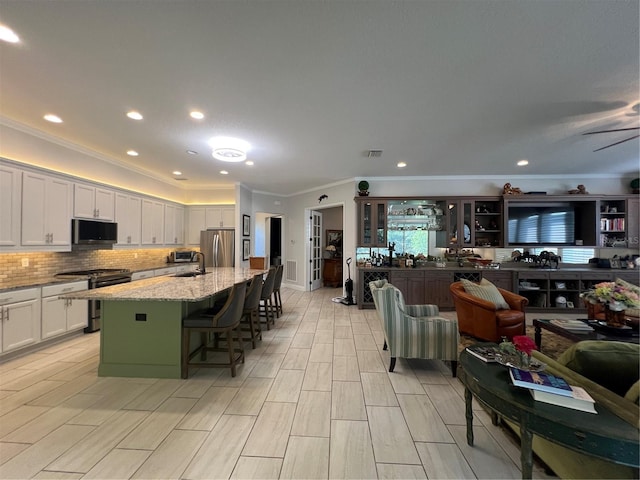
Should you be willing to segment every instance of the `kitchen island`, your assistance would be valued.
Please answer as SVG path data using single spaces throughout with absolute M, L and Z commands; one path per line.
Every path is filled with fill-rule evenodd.
M 148 378 L 181 378 L 181 348 L 182 320 L 193 312 L 213 306 L 216 299 L 223 295 L 236 283 L 251 280 L 255 275 L 267 273 L 265 269 L 249 269 L 226 267 L 212 269 L 203 275 L 184 277 L 171 275 L 146 279 L 131 283 L 122 284 L 91 290 L 66 294 L 59 297 L 69 299 L 100 300 L 102 305 L 102 326 L 100 344 L 100 361 L 98 371 L 99 376 L 143 377 Z

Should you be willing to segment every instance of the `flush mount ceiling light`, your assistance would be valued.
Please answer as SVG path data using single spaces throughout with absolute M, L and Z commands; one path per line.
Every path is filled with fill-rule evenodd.
M 180 171 L 176 171 L 178 170 L 174 171 L 173 170 L 172 174 L 178 176 L 182 175 L 182 172 Z
M 251 147 L 249 143 L 241 139 L 229 137 L 215 137 L 208 141 L 213 150 L 211 155 L 218 160 L 228 162 L 244 162 L 247 158 L 247 153 Z
M 134 157 L 139 155 L 139 153 L 137 151 L 133 150 L 129 150 L 125 153 L 130 156 L 134 156 Z
M 247 161 L 244 163 L 248 166 L 253 166 L 254 164 L 254 162 L 252 161 Z
M 3 25 L 0 25 L 0 40 L 10 43 L 18 43 L 20 40 L 13 30 Z
M 225 170 L 221 170 L 219 173 L 223 175 L 228 175 L 229 173 L 229 172 Z
M 521 159 L 523 160 L 519 160 L 517 163 L 518 166 L 525 166 L 529 164 L 529 161 L 525 159 Z
M 402 162 L 398 162 L 397 165 L 398 168 L 403 168 L 407 166 L 406 162 L 400 161 Z
M 190 116 L 194 119 L 200 120 L 204 118 L 204 114 L 202 112 L 198 111 L 191 111 L 190 114 Z
M 125 115 L 131 119 L 138 120 L 142 120 L 143 118 L 142 114 L 136 111 L 130 111 Z

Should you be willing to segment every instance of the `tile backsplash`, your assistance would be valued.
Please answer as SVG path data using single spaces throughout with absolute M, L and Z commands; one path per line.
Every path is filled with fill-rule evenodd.
M 73 252 L 28 252 L 0 254 L 0 285 L 8 280 L 22 279 L 37 279 L 58 273 L 68 271 L 102 268 L 118 268 L 129 269 L 133 271 L 160 267 L 164 265 L 170 252 L 177 248 L 155 249 L 109 250 L 90 248 L 74 248 Z M 28 262 L 28 266 L 23 266 L 23 261 Z

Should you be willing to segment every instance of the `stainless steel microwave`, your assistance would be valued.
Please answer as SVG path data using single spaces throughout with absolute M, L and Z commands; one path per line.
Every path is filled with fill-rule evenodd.
M 193 261 L 195 255 L 195 251 L 172 251 L 168 260 L 172 263 L 187 263 Z
M 78 219 L 72 219 L 72 243 L 78 245 L 111 245 L 117 242 L 117 223 L 92 220 Z

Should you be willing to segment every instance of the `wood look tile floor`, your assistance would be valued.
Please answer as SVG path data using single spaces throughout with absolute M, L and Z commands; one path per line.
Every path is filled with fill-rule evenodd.
M 0 365 L 0 478 L 5 479 L 162 479 L 311 479 L 344 478 L 385 479 L 418 478 L 440 479 L 475 478 L 521 478 L 518 441 L 492 424 L 489 415 L 476 404 L 474 424 L 475 447 L 466 445 L 463 387 L 443 362 L 398 359 L 394 374 L 388 372 L 389 354 L 382 350 L 382 331 L 375 311 L 334 303 L 331 298 L 342 295 L 341 289 L 323 289 L 309 293 L 283 288 L 284 313 L 254 350 L 247 343 L 246 360 L 234 379 L 227 368 L 194 370 L 188 380 L 98 377 L 99 333 L 80 336 Z M 550 478 L 537 463 L 533 478 Z

